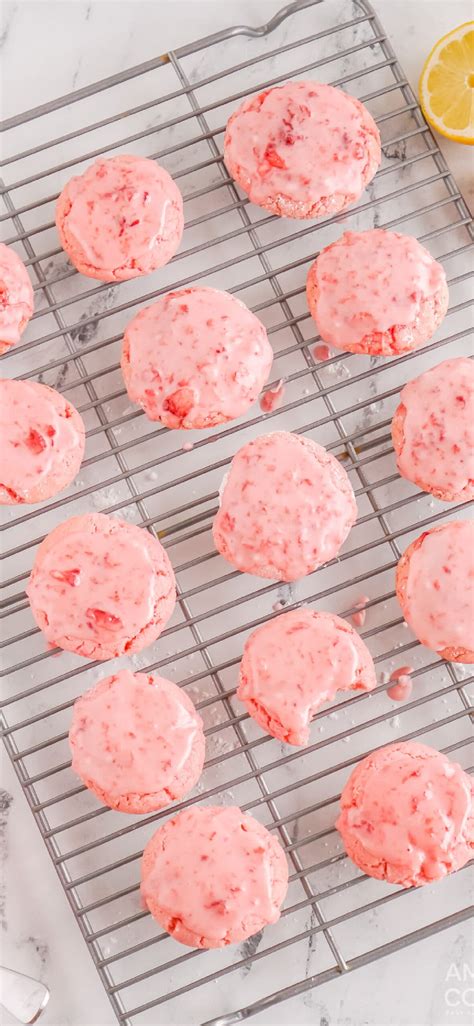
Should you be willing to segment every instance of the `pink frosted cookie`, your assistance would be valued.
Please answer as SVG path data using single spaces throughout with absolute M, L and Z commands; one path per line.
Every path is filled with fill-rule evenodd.
M 314 81 L 291 81 L 246 99 L 228 120 L 224 141 L 224 161 L 230 174 L 255 204 L 277 215 L 293 218 L 316 218 L 337 213 L 355 202 L 373 177 L 379 165 L 381 156 L 379 131 L 371 115 L 361 103 L 338 88 Z
M 424 345 L 432 336 L 446 314 L 448 303 L 448 289 L 443 268 L 414 237 L 374 228 L 361 233 L 347 232 L 334 243 L 323 249 L 309 270 L 307 281 L 307 297 L 310 311 L 323 340 L 341 350 L 387 356 L 399 355 Z
M 287 432 L 276 432 L 255 439 L 242 447 L 234 457 L 221 490 L 221 504 L 213 525 L 214 542 L 219 552 L 241 571 L 267 578 L 293 581 L 313 571 L 337 555 L 357 517 L 355 497 L 347 474 L 339 462 L 321 446 L 309 439 Z
M 160 542 L 144 529 L 102 513 L 75 516 L 60 524 L 46 537 L 38 549 L 27 589 L 33 615 L 50 644 L 92 659 L 104 660 L 139 651 L 156 640 L 172 613 L 175 605 L 175 579 L 169 559 Z
M 214 289 L 196 287 L 168 293 L 138 313 L 125 330 L 121 365 L 129 397 L 143 407 L 150 420 L 159 420 L 169 428 L 205 428 L 231 420 L 245 413 L 258 396 L 269 375 L 273 354 L 264 326 L 240 301 L 228 293 Z
M 157 830 L 145 848 L 142 865 L 142 897 L 150 912 L 163 928 L 182 944 L 200 948 L 216 948 L 240 942 L 279 919 L 281 905 L 287 892 L 288 870 L 285 854 L 276 838 L 255 819 L 234 806 L 226 807 L 192 806 L 179 814 Z
M 0 243 L 0 355 L 7 351 L 19 341 L 22 333 L 33 313 L 34 305 L 34 297 L 32 285 L 25 266 L 20 258 L 14 250 Z
M 150 813 L 184 797 L 195 785 L 201 773 L 204 761 L 205 743 L 202 722 L 190 699 L 180 687 L 163 678 L 122 670 L 115 675 L 103 679 L 76 701 L 69 736 L 73 770 L 103 803 L 114 809 L 128 813 Z
M 245 704 L 250 714 L 263 729 L 280 740 L 295 745 L 307 745 L 310 736 L 309 725 L 317 710 L 325 703 L 333 700 L 338 690 L 356 690 L 371 691 L 376 685 L 375 669 L 370 653 L 360 637 L 348 623 L 336 615 L 300 608 L 283 614 L 258 627 L 247 640 L 242 657 L 237 697 Z
M 463 663 L 474 663 L 474 521 L 451 521 L 423 533 L 406 549 L 398 564 L 396 578 L 396 592 L 405 619 L 420 642 L 436 652 L 445 659 Z
M 392 436 L 399 471 L 405 478 L 444 501 L 462 501 L 474 498 L 474 363 L 467 357 L 444 361 L 405 385 L 400 396 L 400 403 L 392 421 Z
M 106 282 L 120 281 L 148 274 L 165 265 L 178 249 L 183 231 L 183 203 L 180 191 L 166 170 L 153 160 L 122 154 L 107 159 L 101 158 L 91 165 L 79 176 L 72 178 L 61 191 L 56 208 L 56 222 L 61 244 L 78 271 L 88 276 Z
M 336 823 L 348 855 L 359 868 L 370 876 L 406 887 L 420 886 L 440 879 L 464 866 L 474 853 L 474 814 L 472 786 L 469 776 L 459 765 L 426 745 L 414 742 L 400 742 L 377 750 L 360 762 L 350 776 L 341 795 L 341 813 Z
M 0 504 L 36 503 L 52 497 L 70 484 L 78 472 L 83 457 L 85 442 L 85 433 L 83 421 L 76 409 L 55 390 L 45 385 L 28 381 L 0 379 L 0 433 L 2 441 L 0 448 Z

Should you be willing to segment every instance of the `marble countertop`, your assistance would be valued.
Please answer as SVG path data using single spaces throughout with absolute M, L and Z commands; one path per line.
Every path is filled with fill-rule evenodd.
M 4 84 L 2 112 L 5 117 L 149 58 L 233 23 L 261 24 L 283 5 L 281 0 L 102 0 L 62 2 L 24 0 L 4 3 L 0 44 Z M 0 791 L 0 853 L 3 867 L 0 883 L 1 961 L 6 965 L 42 978 L 51 987 L 51 1001 L 41 1021 L 53 1026 L 112 1026 L 116 1021 L 9 762 L 2 750 L 2 787 Z M 316 1026 L 442 1026 L 453 1023 L 464 1026 L 471 1020 L 467 1005 L 450 1005 L 446 996 L 450 971 L 455 976 L 472 958 L 469 929 L 460 925 L 366 968 L 306 993 L 251 1020 L 258 1024 L 312 1024 Z M 372 0 L 412 85 L 416 89 L 421 63 L 437 38 L 472 16 L 469 0 Z M 439 139 L 440 146 L 468 202 L 473 202 L 472 161 L 470 149 Z M 236 980 L 235 1007 L 242 1006 L 242 979 Z M 196 1023 L 191 1006 L 187 1026 Z M 0 1021 L 7 1026 L 13 1021 L 5 1014 Z

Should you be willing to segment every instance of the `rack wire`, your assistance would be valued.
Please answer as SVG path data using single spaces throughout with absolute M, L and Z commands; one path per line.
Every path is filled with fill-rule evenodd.
M 9 511 L 4 521 L 3 643 L 8 678 L 1 710 L 5 745 L 115 1013 L 121 1024 L 181 1023 L 190 1019 L 213 1026 L 228 1026 L 311 989 L 467 918 L 462 872 L 433 888 L 403 891 L 363 877 L 345 856 L 333 827 L 340 789 L 355 762 L 370 749 L 395 739 L 418 737 L 448 752 L 469 768 L 472 676 L 421 648 L 406 629 L 394 596 L 394 568 L 402 550 L 426 525 L 465 514 L 465 506 L 443 506 L 397 476 L 390 439 L 390 421 L 402 383 L 425 367 L 467 350 L 472 293 L 465 291 L 473 239 L 469 213 L 378 20 L 367 0 L 303 0 L 289 5 L 261 28 L 236 27 L 191 44 L 5 121 L 1 220 L 5 237 L 27 262 L 34 282 L 37 309 L 23 345 L 3 359 L 9 375 L 44 381 L 62 390 L 80 409 L 87 426 L 87 456 L 77 481 L 65 495 L 30 512 Z M 150 833 L 168 812 L 135 819 L 101 807 L 71 773 L 67 734 L 73 700 L 104 673 L 104 664 L 87 663 L 72 654 L 46 650 L 29 612 L 23 590 L 37 543 L 53 526 L 72 513 L 101 509 L 146 526 L 162 540 L 173 561 L 179 591 L 176 615 L 157 643 L 130 661 L 137 668 L 161 671 L 187 689 L 205 720 L 208 759 L 197 791 L 174 809 L 199 801 L 238 802 L 276 832 L 288 855 L 292 878 L 281 922 L 238 947 L 216 952 L 187 951 L 163 934 L 138 902 L 139 858 Z M 285 378 L 284 404 L 268 415 L 253 409 L 248 417 L 208 433 L 192 433 L 193 449 L 183 448 L 182 434 L 155 427 L 128 402 L 118 367 L 122 329 L 137 307 L 169 289 L 201 280 L 239 295 L 265 321 L 275 352 L 275 380 Z M 252 206 L 229 178 L 222 161 L 222 136 L 227 116 L 244 95 L 290 78 L 311 76 L 340 85 L 366 103 L 380 126 L 384 154 L 381 169 L 357 206 L 343 215 L 304 225 L 272 217 Z M 264 582 L 232 571 L 213 550 L 210 530 L 221 478 L 234 451 L 249 438 L 280 426 L 316 438 L 345 463 L 357 495 L 360 517 L 339 559 L 294 586 Z M 305 272 L 317 252 L 344 230 L 377 226 L 400 228 L 418 236 L 444 264 L 450 285 L 450 309 L 432 344 L 394 361 L 338 353 L 322 364 L 313 352 L 317 337 L 304 300 Z M 350 616 L 362 592 L 367 598 L 366 638 L 381 676 L 403 660 L 414 664 L 415 698 L 396 709 L 382 682 L 373 694 L 347 698 L 316 716 L 310 746 L 296 752 L 263 735 L 234 698 L 238 662 L 245 638 L 255 625 L 301 602 Z M 158 158 L 178 181 L 185 199 L 186 230 L 181 250 L 168 267 L 147 278 L 114 286 L 93 284 L 75 272 L 57 245 L 53 204 L 65 181 L 99 154 L 129 151 Z M 245 978 L 245 1008 L 231 984 Z

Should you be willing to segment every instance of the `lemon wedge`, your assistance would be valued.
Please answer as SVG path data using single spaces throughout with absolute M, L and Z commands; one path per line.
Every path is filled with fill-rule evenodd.
M 468 144 L 474 144 L 474 21 L 470 21 L 454 29 L 435 44 L 424 65 L 419 82 L 419 96 L 422 109 L 426 119 L 437 131 L 451 140 Z

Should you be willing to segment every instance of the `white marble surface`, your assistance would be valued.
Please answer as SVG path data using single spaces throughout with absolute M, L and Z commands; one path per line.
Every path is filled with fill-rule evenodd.
M 2 100 L 4 117 L 81 86 L 227 25 L 238 23 L 260 24 L 281 7 L 281 0 L 169 0 L 137 2 L 32 2 L 4 3 L 1 49 L 4 90 Z M 0 801 L 0 841 L 4 872 L 0 887 L 1 957 L 4 964 L 42 977 L 52 989 L 51 1002 L 42 1022 L 57 1026 L 110 1026 L 116 1021 L 88 955 L 8 760 L 3 756 Z M 254 1022 L 330 1026 L 439 1026 L 454 1023 L 464 1026 L 469 1022 L 469 1009 L 462 999 L 463 987 L 456 978 L 465 963 L 472 964 L 469 929 L 458 926 L 379 963 L 321 987 L 257 1017 Z M 412 85 L 416 88 L 420 65 L 436 38 L 471 16 L 471 5 L 463 0 L 375 0 L 374 5 L 383 21 Z M 473 183 L 469 149 L 440 140 L 440 145 L 466 197 Z M 241 976 L 227 986 L 233 989 L 230 1007 L 240 1007 L 246 1000 Z M 188 1025 L 197 1022 L 190 999 Z M 450 982 L 458 991 L 449 993 Z M 1 1021 L 10 1024 L 8 1015 Z

